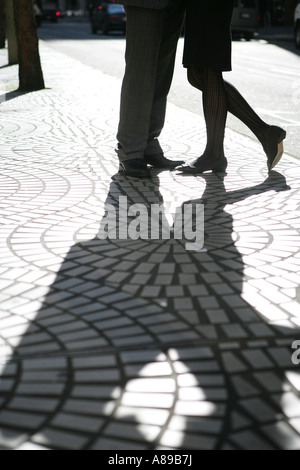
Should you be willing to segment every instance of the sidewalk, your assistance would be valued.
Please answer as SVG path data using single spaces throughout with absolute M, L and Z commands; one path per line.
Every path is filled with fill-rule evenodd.
M 17 67 L 0 67 L 1 212 L 0 268 L 0 449 L 139 450 L 300 449 L 300 354 L 294 341 L 300 340 L 299 239 L 300 170 L 297 159 L 286 156 L 268 178 L 264 153 L 256 141 L 227 130 L 226 149 L 230 164 L 226 178 L 209 174 L 197 177 L 183 177 L 174 172 L 153 173 L 153 181 L 143 181 L 119 176 L 114 148 L 119 105 L 120 81 L 54 51 L 41 42 L 40 47 L 46 86 L 45 90 L 16 97 L 11 92 L 17 85 Z M 108 204 L 117 207 L 120 196 L 127 196 L 130 203 L 164 204 L 165 216 L 170 222 L 176 210 L 188 200 L 205 204 L 205 249 L 200 252 L 187 251 L 181 240 L 100 240 L 97 235 Z M 205 125 L 199 116 L 170 104 L 162 143 L 169 158 L 191 161 L 204 145 Z M 0 66 L 6 64 L 6 51 L 0 51 Z

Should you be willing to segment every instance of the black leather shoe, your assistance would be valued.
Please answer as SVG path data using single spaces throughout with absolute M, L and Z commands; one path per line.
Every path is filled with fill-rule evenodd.
M 167 159 L 163 154 L 159 154 L 155 155 L 151 155 L 145 156 L 145 162 L 155 168 L 160 169 L 172 169 L 176 168 L 176 167 L 184 164 L 186 162 L 179 160 L 181 161 L 175 161 Z
M 140 178 L 151 178 L 151 173 L 147 166 L 147 165 L 143 159 L 133 159 L 131 160 L 127 160 L 120 162 L 119 169 L 119 173 L 125 176 L 128 176 Z
M 278 164 L 283 154 L 284 150 L 283 146 L 283 142 L 286 137 L 286 131 L 279 127 L 275 126 L 271 126 L 266 133 L 265 138 L 265 142 L 263 145 L 264 150 L 267 156 L 268 161 L 267 162 L 269 172 Z

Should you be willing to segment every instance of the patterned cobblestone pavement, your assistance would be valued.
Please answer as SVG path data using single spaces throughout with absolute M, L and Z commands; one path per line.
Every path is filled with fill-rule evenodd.
M 119 103 L 120 81 L 55 52 L 41 42 L 41 53 L 47 88 L 39 92 L 16 96 L 17 68 L 6 66 L 6 52 L 1 50 L 0 123 L 1 154 L 0 167 L 1 262 L 0 272 L 0 449 L 141 450 L 212 449 L 300 449 L 300 361 L 294 341 L 300 340 L 299 280 L 300 248 L 299 228 L 300 180 L 299 160 L 286 156 L 274 171 L 268 176 L 264 153 L 256 142 L 228 130 L 226 136 L 227 155 L 230 162 L 227 175 L 180 176 L 175 172 L 153 172 L 153 180 L 145 181 L 119 176 L 114 149 Z M 98 234 L 107 208 L 118 207 L 120 196 L 126 196 L 130 204 L 141 204 L 150 209 L 153 204 L 163 204 L 165 220 L 172 225 L 174 214 L 188 203 L 205 204 L 205 244 L 201 252 L 187 251 L 184 241 L 172 238 L 152 240 L 100 240 Z M 189 161 L 199 154 L 204 143 L 204 125 L 200 117 L 170 104 L 162 143 L 168 157 Z

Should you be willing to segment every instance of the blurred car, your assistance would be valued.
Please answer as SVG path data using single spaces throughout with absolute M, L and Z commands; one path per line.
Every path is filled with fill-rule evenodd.
M 260 21 L 260 17 L 258 0 L 235 0 L 234 5 L 232 21 L 231 25 L 231 29 L 233 34 L 243 36 L 247 40 L 251 40 L 256 32 L 258 32 Z
M 42 9 L 43 17 L 42 15 L 43 20 L 48 20 L 52 22 L 57 22 L 61 15 L 60 6 L 60 2 L 57 0 L 52 0 L 54 1 L 48 0 L 44 0 L 40 3 L 42 4 Z
M 48 20 L 53 22 L 57 22 L 60 16 L 60 12 L 58 9 L 54 9 L 48 8 L 50 9 L 43 9 L 43 20 Z
M 297 48 L 300 49 L 300 2 L 297 6 L 295 11 L 294 24 L 295 43 Z
M 92 12 L 90 16 L 92 33 L 95 34 L 99 31 L 102 31 L 106 36 L 111 31 L 120 31 L 125 35 L 126 27 L 126 14 L 123 6 L 118 4 L 102 2 L 99 2 Z

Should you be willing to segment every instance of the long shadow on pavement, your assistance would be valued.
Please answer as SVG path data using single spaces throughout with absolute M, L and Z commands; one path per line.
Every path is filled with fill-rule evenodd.
M 184 204 L 205 204 L 205 252 L 186 252 L 183 240 L 101 240 L 97 237 L 77 244 L 71 248 L 37 316 L 24 334 L 11 361 L 3 371 L 0 404 L 1 435 L 9 448 L 29 441 L 55 449 L 109 449 L 113 450 L 166 449 L 299 449 L 299 437 L 286 418 L 295 418 L 291 406 L 298 400 L 296 387 L 300 376 L 291 361 L 291 344 L 299 336 L 299 330 L 271 324 L 242 298 L 244 273 L 244 262 L 232 238 L 233 221 L 225 206 L 268 191 L 288 191 L 284 176 L 274 172 L 263 184 L 241 190 L 226 192 L 223 178 L 215 175 L 204 176 L 206 188 L 201 198 Z M 127 196 L 129 204 L 144 204 L 149 210 L 152 204 L 163 204 L 158 182 L 129 180 L 116 174 L 112 181 L 106 202 L 106 209 L 114 207 L 118 215 L 120 196 Z

